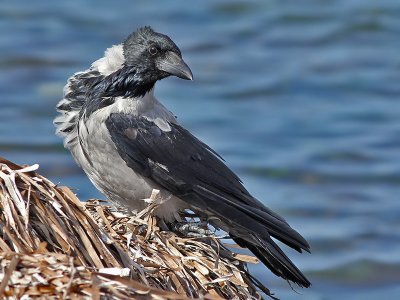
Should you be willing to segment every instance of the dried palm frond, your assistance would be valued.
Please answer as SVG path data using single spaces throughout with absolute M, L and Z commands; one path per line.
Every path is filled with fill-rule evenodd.
M 256 263 L 257 259 L 251 256 L 233 253 L 215 237 L 207 237 L 199 239 L 182 237 L 172 232 L 163 230 L 162 222 L 150 214 L 157 206 L 156 202 L 134 217 L 116 210 L 98 200 L 81 202 L 68 187 L 58 187 L 44 177 L 36 173 L 37 165 L 21 167 L 0 157 L 0 298 L 19 299 L 37 298 L 48 299 L 101 299 L 184 299 L 191 298 L 214 299 L 261 299 L 259 290 L 270 296 L 269 290 L 250 275 L 247 270 L 247 263 Z

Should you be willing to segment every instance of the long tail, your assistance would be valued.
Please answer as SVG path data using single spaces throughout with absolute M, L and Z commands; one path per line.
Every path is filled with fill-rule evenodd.
M 270 238 L 267 240 L 263 239 L 263 240 L 253 235 L 255 242 L 253 243 L 247 241 L 242 238 L 232 236 L 233 239 L 239 246 L 247 248 L 267 267 L 276 275 L 283 278 L 283 279 L 292 281 L 302 287 L 309 287 L 311 283 L 284 253 L 274 241 Z
M 269 209 L 257 200 L 248 194 L 240 194 L 240 201 L 235 197 L 220 190 L 212 191 L 212 189 L 196 188 L 195 192 L 201 196 L 201 200 L 207 201 L 207 210 L 220 222 L 214 222 L 216 226 L 222 228 L 229 233 L 233 240 L 240 246 L 249 249 L 267 267 L 275 274 L 283 279 L 292 281 L 302 287 L 310 287 L 310 282 L 283 252 L 272 238 L 279 240 L 300 253 L 304 250 L 310 253 L 310 247 L 307 241 L 296 231 L 280 216 Z

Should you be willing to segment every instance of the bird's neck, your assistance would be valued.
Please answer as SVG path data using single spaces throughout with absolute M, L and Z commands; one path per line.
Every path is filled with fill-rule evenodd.
M 105 77 L 94 90 L 96 90 L 100 97 L 116 97 L 137 98 L 145 96 L 149 92 L 153 89 L 155 82 L 142 80 L 141 74 L 137 72 L 134 67 L 125 66 L 113 73 Z
M 123 53 L 123 44 L 115 45 L 105 51 L 105 56 L 96 61 L 92 64 L 91 69 L 97 71 L 100 75 L 96 84 L 92 85 L 90 88 L 91 98 L 98 97 L 126 97 L 135 98 L 143 96 L 153 89 L 155 81 L 144 80 L 144 76 L 140 73 L 136 67 L 129 66 L 125 65 L 125 61 Z

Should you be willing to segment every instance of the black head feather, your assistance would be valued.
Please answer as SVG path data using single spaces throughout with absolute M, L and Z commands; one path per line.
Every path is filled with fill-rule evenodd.
M 153 81 L 153 82 L 171 75 L 168 73 L 157 68 L 157 61 L 164 59 L 167 55 L 167 53 L 172 52 L 181 58 L 181 51 L 173 41 L 168 36 L 155 32 L 151 27 L 147 26 L 139 29 L 131 34 L 123 43 L 123 50 L 125 59 L 125 63 L 127 66 L 135 68 L 136 72 L 141 75 L 141 80 L 146 81 Z
M 192 75 L 189 68 L 182 59 L 181 52 L 174 42 L 167 36 L 156 32 L 151 28 L 146 26 L 139 29 L 131 34 L 123 43 L 123 53 L 125 60 L 123 66 L 111 74 L 104 76 L 91 86 L 85 96 L 94 99 L 102 99 L 106 97 L 114 98 L 117 97 L 139 97 L 144 95 L 152 89 L 156 81 L 172 75 L 187 79 L 191 79 Z M 110 105 L 109 101 L 105 103 L 99 103 L 99 100 L 89 101 L 94 108 L 86 110 L 88 115 L 90 111 L 94 111 L 104 105 Z

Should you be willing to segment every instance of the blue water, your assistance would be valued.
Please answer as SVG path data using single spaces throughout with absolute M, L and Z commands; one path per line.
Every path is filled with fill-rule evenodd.
M 307 238 L 312 247 L 312 255 L 287 251 L 296 263 L 309 277 L 313 288 L 293 291 L 284 281 L 277 279 L 261 265 L 252 269 L 282 299 L 395 299 L 400 297 L 400 61 L 400 1 L 337 0 L 273 1 L 158 1 L 70 1 L 35 1 L 29 4 L 18 1 L 1 2 L 0 10 L 0 154 L 18 163 L 40 163 L 42 173 L 57 183 L 73 187 L 81 198 L 101 197 L 62 147 L 62 141 L 54 135 L 52 120 L 55 115 L 54 107 L 61 98 L 63 86 L 70 75 L 89 66 L 91 62 L 102 56 L 106 48 L 121 41 L 138 26 L 149 25 L 171 36 L 181 49 L 194 74 L 195 80 L 191 82 L 171 78 L 159 83 L 156 92 L 158 98 L 177 115 L 181 123 L 219 152 L 239 175 L 252 193 L 282 215 Z

